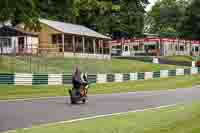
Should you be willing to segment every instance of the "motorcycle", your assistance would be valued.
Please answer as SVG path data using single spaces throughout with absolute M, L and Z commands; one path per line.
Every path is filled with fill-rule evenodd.
M 84 83 L 82 84 L 81 84 L 79 89 L 73 88 L 68 90 L 69 92 L 71 103 L 72 104 L 76 104 L 81 101 L 85 104 L 87 99 L 87 95 L 89 86 L 88 83 Z

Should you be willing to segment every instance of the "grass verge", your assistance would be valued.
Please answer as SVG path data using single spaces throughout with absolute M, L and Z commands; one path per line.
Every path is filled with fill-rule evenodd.
M 198 85 L 200 84 L 200 75 L 197 75 L 193 76 L 181 76 L 166 78 L 157 79 L 141 81 L 132 81 L 120 83 L 116 83 L 96 84 L 92 84 L 89 90 L 90 95 L 91 94 L 107 94 L 112 93 L 127 92 L 144 91 L 161 90 L 172 89 L 181 88 L 185 88 L 193 86 Z M 14 99 L 27 98 L 47 97 L 52 96 L 64 96 L 68 95 L 67 89 L 71 87 L 70 85 L 66 86 L 46 86 L 48 85 L 42 86 L 16 86 L 8 85 L 2 86 L 1 84 L 0 89 L 0 100 Z
M 199 122 L 200 124 L 200 103 L 194 103 L 191 105 L 181 105 L 160 109 L 154 109 L 142 112 L 130 113 L 118 116 L 107 117 L 81 121 L 72 123 L 64 124 L 66 123 L 46 126 L 34 127 L 30 129 L 26 130 L 19 129 L 14 132 L 17 133 L 199 133 L 200 131 Z
M 103 60 L 87 59 L 70 58 L 54 57 L 28 57 L 16 56 L 18 57 L 1 56 L 0 59 L 0 72 L 6 72 L 10 73 L 15 72 L 20 72 L 24 73 L 25 72 L 46 73 L 58 73 L 69 72 L 69 73 L 73 72 L 73 69 L 75 65 L 79 65 L 81 70 L 89 73 L 106 72 L 111 72 L 115 73 L 120 72 L 139 72 L 154 71 L 158 71 L 162 69 L 174 69 L 178 67 L 179 66 L 171 65 L 162 65 L 158 64 L 146 63 L 141 61 L 122 59 Z
M 190 56 L 165 56 L 167 57 L 163 57 L 161 58 L 166 59 L 174 61 L 181 61 L 190 62 L 194 61 L 194 57 Z

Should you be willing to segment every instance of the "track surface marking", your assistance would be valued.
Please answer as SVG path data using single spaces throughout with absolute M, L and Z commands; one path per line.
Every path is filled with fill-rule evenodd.
M 200 101 L 200 87 L 194 87 L 189 89 L 179 89 L 172 91 L 162 91 L 144 92 L 130 93 L 110 94 L 106 94 L 93 96 L 89 96 L 89 100 L 87 104 L 73 105 L 69 105 L 69 97 L 56 97 L 40 99 L 29 100 L 7 101 L 0 101 L 0 132 L 11 130 L 18 128 L 28 128 L 33 126 L 55 122 L 63 121 L 82 118 L 100 115 L 103 115 L 115 113 L 132 111 L 136 110 L 140 110 L 174 104 L 183 103 L 187 103 L 195 101 Z

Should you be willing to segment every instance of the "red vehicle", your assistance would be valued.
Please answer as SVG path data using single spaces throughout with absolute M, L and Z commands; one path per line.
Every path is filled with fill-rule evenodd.
M 200 60 L 196 62 L 196 67 L 200 67 Z

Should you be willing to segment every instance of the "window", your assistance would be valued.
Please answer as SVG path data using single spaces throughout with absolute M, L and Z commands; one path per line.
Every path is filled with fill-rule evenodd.
M 139 46 L 133 46 L 134 51 L 138 51 L 139 50 Z
M 19 37 L 18 42 L 20 44 L 24 44 L 25 42 L 24 37 Z
M 184 51 L 184 46 L 180 46 L 180 51 Z
M 198 52 L 199 51 L 199 47 L 196 46 L 195 48 L 195 52 Z
M 1 47 L 5 47 L 9 48 L 13 47 L 11 45 L 11 39 L 3 38 L 1 40 L 0 38 L 0 43 Z
M 57 43 L 57 40 L 56 35 L 52 35 L 52 43 L 55 44 Z
M 125 46 L 125 50 L 127 53 L 128 49 L 128 46 Z
M 192 52 L 196 51 L 195 50 L 193 46 L 192 48 Z
M 154 45 L 150 45 L 146 48 L 150 50 L 155 50 L 156 48 L 156 46 Z
M 176 44 L 175 48 L 177 52 L 178 50 L 178 46 Z
M 52 43 L 55 44 L 62 44 L 62 36 L 60 35 L 52 35 Z

